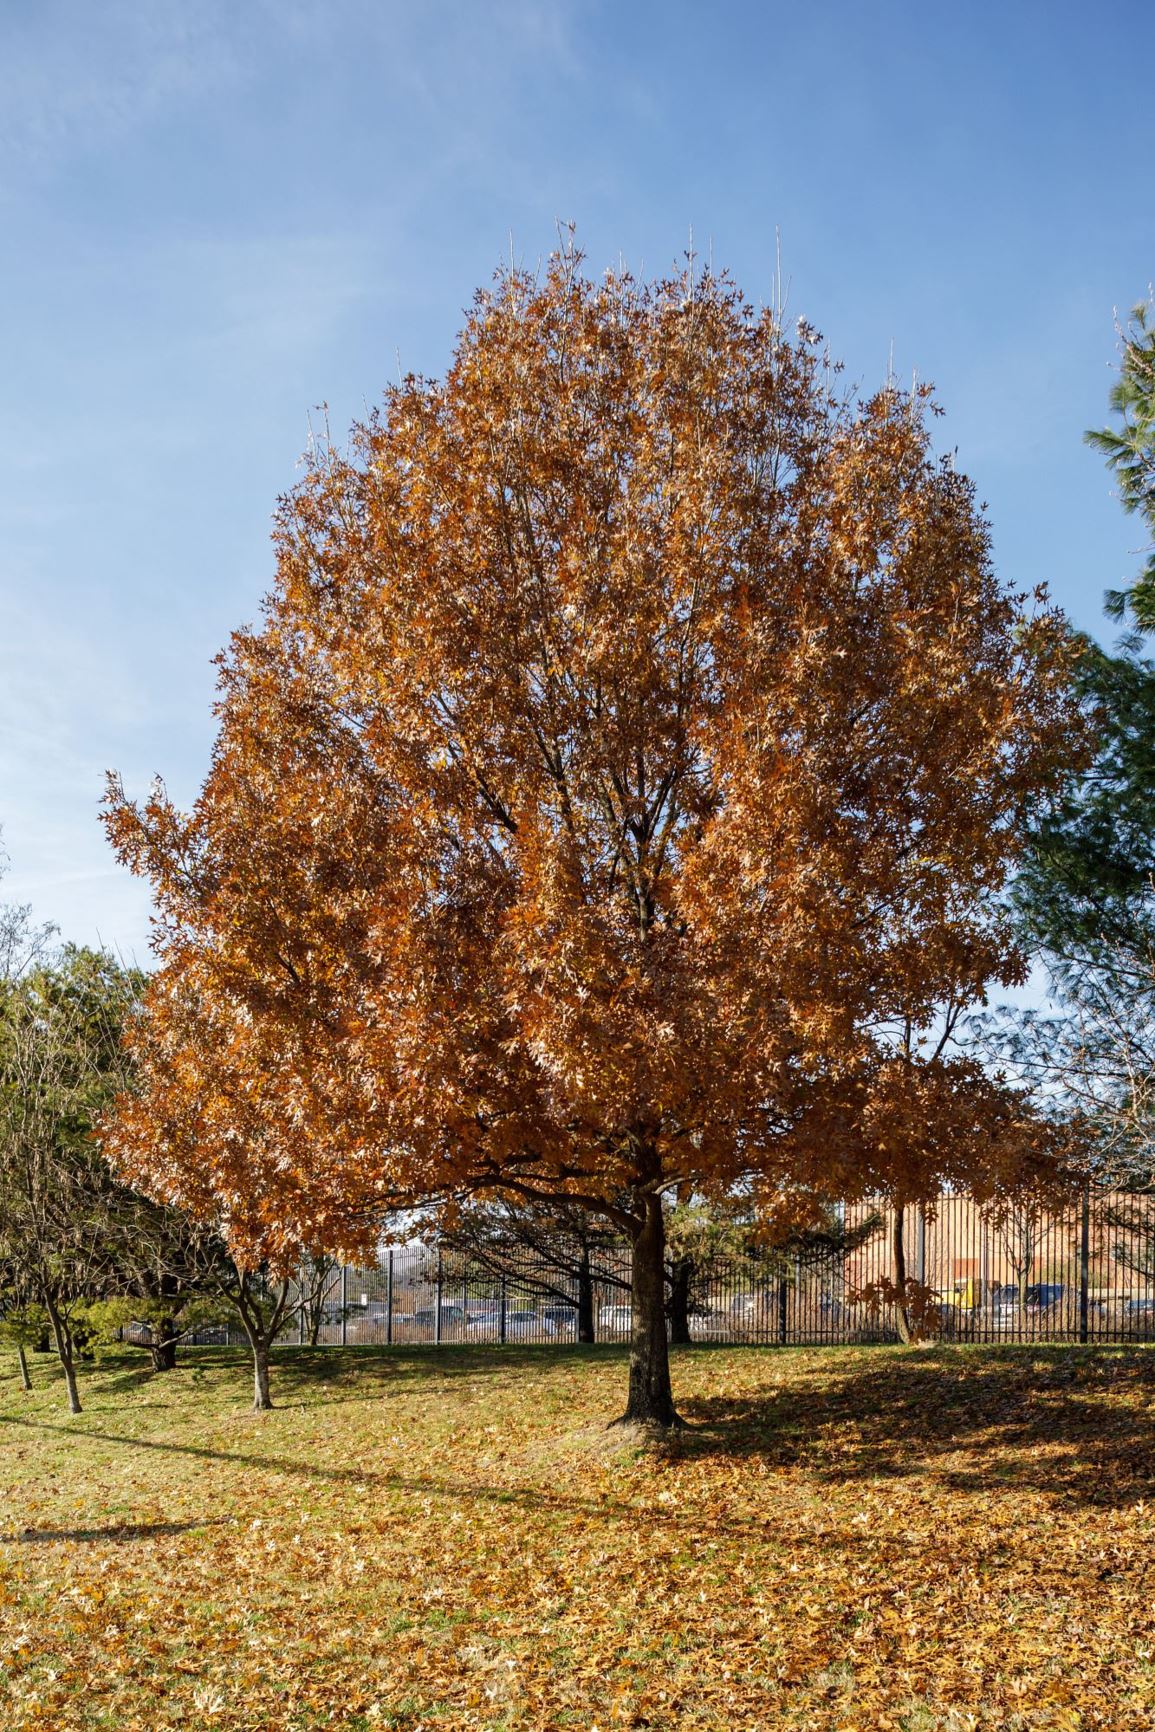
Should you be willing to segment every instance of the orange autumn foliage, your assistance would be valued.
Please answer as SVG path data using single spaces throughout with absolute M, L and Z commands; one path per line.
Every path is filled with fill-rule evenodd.
M 341 452 L 322 444 L 278 514 L 276 583 L 259 630 L 239 632 L 221 666 L 220 732 L 208 778 L 190 815 L 175 811 L 160 788 L 138 806 L 113 782 L 107 820 L 118 855 L 155 887 L 160 965 L 135 1042 L 142 1083 L 108 1131 L 108 1147 L 133 1181 L 224 1223 L 242 1256 L 291 1256 L 299 1245 L 366 1246 L 383 1203 L 496 1187 L 529 1198 L 580 1197 L 618 1221 L 635 1243 L 633 1418 L 672 1418 L 661 1311 L 661 1194 L 673 1184 L 846 1195 L 963 1175 L 982 1188 L 1037 1147 L 1036 1127 L 972 1066 L 896 1059 L 895 1028 L 920 1029 L 1022 970 L 997 909 L 1022 814 L 1077 750 L 1064 620 L 1039 597 L 1029 611 L 997 581 L 970 483 L 930 451 L 924 400 L 889 387 L 863 403 L 836 397 L 819 339 L 803 325 L 793 338 L 719 276 L 591 282 L 567 250 L 538 279 L 510 270 L 476 300 L 444 382 L 407 378 Z

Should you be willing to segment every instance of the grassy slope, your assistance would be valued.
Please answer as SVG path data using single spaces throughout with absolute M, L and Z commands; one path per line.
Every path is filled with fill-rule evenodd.
M 676 1357 L 675 1384 L 694 1429 L 669 1450 L 643 1450 L 599 1429 L 621 1400 L 625 1364 L 617 1350 L 467 1349 L 285 1353 L 275 1375 L 276 1412 L 253 1416 L 241 1356 L 205 1351 L 169 1375 L 149 1377 L 137 1357 L 109 1357 L 86 1381 L 86 1414 L 70 1421 L 49 1366 L 34 1360 L 35 1394 L 23 1397 L 8 1359 L 0 1369 L 0 1727 L 225 1729 L 662 1727 L 859 1729 L 1124 1728 L 1155 1726 L 1155 1616 L 1152 1591 L 1155 1353 L 1011 1349 L 695 1351 Z

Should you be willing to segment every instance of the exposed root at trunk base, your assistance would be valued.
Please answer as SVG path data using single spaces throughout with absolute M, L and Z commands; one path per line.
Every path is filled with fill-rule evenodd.
M 688 1422 L 675 1412 L 667 1422 L 651 1418 L 639 1420 L 626 1413 L 609 1422 L 606 1429 L 610 1431 L 620 1428 L 635 1431 L 640 1437 L 656 1439 L 668 1438 L 671 1434 L 689 1429 Z

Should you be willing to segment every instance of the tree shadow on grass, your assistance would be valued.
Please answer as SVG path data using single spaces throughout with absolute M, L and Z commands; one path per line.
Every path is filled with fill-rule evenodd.
M 326 1388 L 325 1406 L 344 1400 L 370 1401 L 401 1386 L 438 1380 L 477 1380 L 533 1370 L 558 1369 L 596 1359 L 609 1365 L 623 1360 L 628 1350 L 615 1345 L 531 1344 L 447 1344 L 442 1345 L 277 1347 L 272 1356 L 273 1401 L 290 1406 Z M 196 1349 L 198 1358 L 182 1360 L 183 1367 L 251 1375 L 251 1362 L 243 1348 Z
M 315 1484 L 345 1485 L 359 1491 L 402 1494 L 427 1507 L 432 1499 L 451 1505 L 470 1504 L 494 1506 L 534 1518 L 557 1517 L 601 1525 L 609 1530 L 626 1526 L 679 1534 L 689 1546 L 708 1544 L 722 1535 L 740 1539 L 746 1547 L 779 1544 L 777 1524 L 762 1515 L 729 1514 L 713 1504 L 707 1512 L 685 1511 L 603 1495 L 599 1497 L 549 1489 L 539 1485 L 503 1485 L 438 1475 L 350 1466 L 330 1466 L 300 1459 L 123 1436 L 74 1424 L 58 1424 L 0 1415 L 0 1426 L 75 1436 L 83 1435 L 91 1441 L 237 1467 L 242 1473 L 255 1470 Z M 48 1530 L 1 1538 L 51 1541 L 72 1537 L 101 1537 L 102 1529 L 71 1533 Z M 853 1533 L 842 1540 L 842 1550 L 878 1549 L 875 1537 Z M 824 1551 L 828 1542 L 821 1537 L 795 1536 L 792 1545 L 811 1544 Z M 220 1520 L 173 1524 L 173 1530 L 221 1525 Z M 169 1524 L 158 1524 L 154 1532 L 162 1532 Z
M 812 1359 L 772 1389 L 685 1401 L 690 1426 L 657 1446 L 671 1460 L 718 1457 L 800 1468 L 810 1478 L 838 1485 L 910 1477 L 939 1490 L 1044 1492 L 1074 1506 L 1115 1507 L 1155 1495 L 1155 1354 L 1127 1351 L 1030 1348 L 893 1352 L 857 1359 L 849 1368 Z M 137 1453 L 148 1451 L 304 1481 L 430 1499 L 506 1506 L 535 1514 L 683 1530 L 690 1541 L 730 1532 L 757 1544 L 766 1518 L 716 1508 L 708 1515 L 550 1487 L 417 1472 L 354 1463 L 335 1465 L 315 1460 L 123 1435 L 77 1420 L 60 1423 L 0 1414 L 0 1428 L 77 1437 Z M 843 1547 L 857 1545 L 856 1536 L 843 1536 Z
M 353 1381 L 371 1376 L 388 1385 L 402 1379 L 427 1379 L 432 1375 L 445 1377 L 474 1376 L 596 1360 L 611 1364 L 627 1355 L 629 1348 L 617 1344 L 525 1343 L 500 1345 L 496 1343 L 447 1343 L 440 1345 L 323 1345 L 315 1348 L 283 1344 L 274 1347 L 271 1361 L 274 1377 L 294 1378 L 305 1384 L 330 1381 Z M 252 1365 L 244 1347 L 196 1347 L 183 1350 L 178 1362 L 180 1368 L 239 1369 Z
M 623 1361 L 628 1350 L 618 1345 L 520 1344 L 513 1346 L 448 1344 L 440 1346 L 275 1347 L 272 1358 L 272 1392 L 276 1406 L 292 1407 L 312 1403 L 327 1407 L 351 1401 L 372 1402 L 398 1388 L 434 1380 L 469 1380 L 598 1360 L 608 1364 Z M 141 1393 L 155 1382 L 144 1403 L 151 1409 L 171 1404 L 162 1398 L 168 1389 L 183 1390 L 185 1379 L 212 1376 L 236 1377 L 241 1385 L 251 1384 L 252 1363 L 246 1348 L 233 1346 L 184 1349 L 173 1370 L 159 1371 L 127 1349 L 105 1351 L 96 1367 L 80 1367 L 80 1389 L 85 1411 L 101 1412 L 106 1399 Z M 48 1382 L 36 1379 L 32 1395 L 64 1382 L 57 1360 L 50 1361 Z M 17 1386 L 16 1372 L 8 1381 Z
M 787 1368 L 775 1352 L 766 1353 L 764 1384 L 743 1394 L 686 1399 L 681 1406 L 691 1425 L 656 1446 L 671 1460 L 717 1457 L 799 1468 L 811 1478 L 835 1484 L 908 1477 L 938 1488 L 968 1491 L 1013 1490 L 1045 1492 L 1070 1505 L 1117 1507 L 1155 1496 L 1155 1353 L 1134 1349 L 1035 1347 L 890 1351 L 858 1355 L 848 1366 L 842 1355 L 792 1356 L 786 1377 L 770 1386 L 771 1374 Z M 419 1496 L 517 1506 L 533 1511 L 697 1530 L 700 1518 L 606 1497 L 585 1497 L 556 1489 L 347 1465 L 121 1435 L 80 1420 L 53 1422 L 0 1414 L 0 1427 L 91 1439 L 105 1445 L 224 1464 L 309 1481 Z M 563 1349 L 544 1356 L 522 1348 L 503 1360 L 486 1349 L 414 1351 L 382 1355 L 382 1383 L 387 1388 L 397 1376 L 426 1378 L 559 1363 Z M 708 1526 L 752 1536 L 758 1521 L 719 1514 Z M 221 1353 L 221 1363 L 235 1370 L 238 1359 Z
M 135 1524 L 113 1524 L 102 1527 L 63 1529 L 40 1529 L 26 1528 L 15 1533 L 0 1533 L 0 1543 L 103 1542 L 121 1543 L 168 1537 L 209 1527 L 226 1525 L 227 1517 L 198 1519 L 181 1522 L 166 1522 Z
M 94 1364 L 78 1363 L 77 1373 L 82 1402 L 99 1404 L 104 1397 L 141 1396 L 140 1404 L 151 1410 L 170 1404 L 161 1398 L 166 1390 L 166 1379 L 173 1379 L 174 1373 L 157 1371 L 148 1360 L 126 1359 L 115 1353 L 103 1356 Z M 16 1378 L 10 1380 L 22 1399 L 32 1399 L 37 1395 L 61 1391 L 64 1386 L 64 1375 L 58 1361 L 54 1359 L 47 1365 L 32 1365 L 33 1386 L 31 1391 L 22 1391 Z
M 688 1400 L 683 1408 L 690 1425 L 671 1445 L 676 1455 L 758 1459 L 771 1465 L 797 1465 L 818 1478 L 836 1482 L 915 1477 L 954 1490 L 1020 1489 L 1047 1493 L 1069 1503 L 1115 1508 L 1155 1494 L 1155 1355 L 1142 1349 L 1031 1347 L 891 1351 L 859 1358 L 850 1370 L 810 1366 L 808 1375 L 742 1395 Z
M 56 1422 L 0 1414 L 0 1428 L 60 1435 L 124 1448 L 134 1452 L 153 1452 L 273 1474 L 293 1479 L 411 1494 L 425 1499 L 432 1496 L 521 1507 L 533 1512 L 550 1511 L 611 1519 L 627 1516 L 663 1525 L 681 1525 L 680 1518 L 606 1498 L 601 1499 L 547 1491 L 539 1486 L 497 1485 L 425 1474 L 384 1470 L 362 1465 L 334 1466 L 318 1461 L 276 1456 L 251 1450 L 232 1450 L 123 1435 L 85 1424 L 84 1419 Z M 746 1530 L 748 1523 L 734 1524 Z M 189 1526 L 209 1525 L 200 1521 Z
M 78 1370 L 82 1387 L 90 1381 L 98 1387 L 101 1394 L 130 1395 L 140 1392 L 155 1381 L 162 1390 L 165 1378 L 171 1377 L 171 1371 L 157 1371 L 148 1358 L 127 1361 L 107 1361 L 94 1367 L 84 1365 Z

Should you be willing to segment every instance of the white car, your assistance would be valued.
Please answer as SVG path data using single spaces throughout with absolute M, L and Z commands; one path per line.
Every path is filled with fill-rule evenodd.
M 600 1307 L 598 1315 L 599 1326 L 602 1331 L 628 1335 L 632 1332 L 632 1308 L 628 1305 L 605 1304 Z
M 511 1309 L 506 1312 L 504 1326 L 504 1340 L 543 1338 L 552 1332 L 534 1310 Z M 502 1330 L 500 1309 L 496 1307 L 470 1316 L 467 1326 L 469 1335 L 472 1339 L 501 1340 Z

